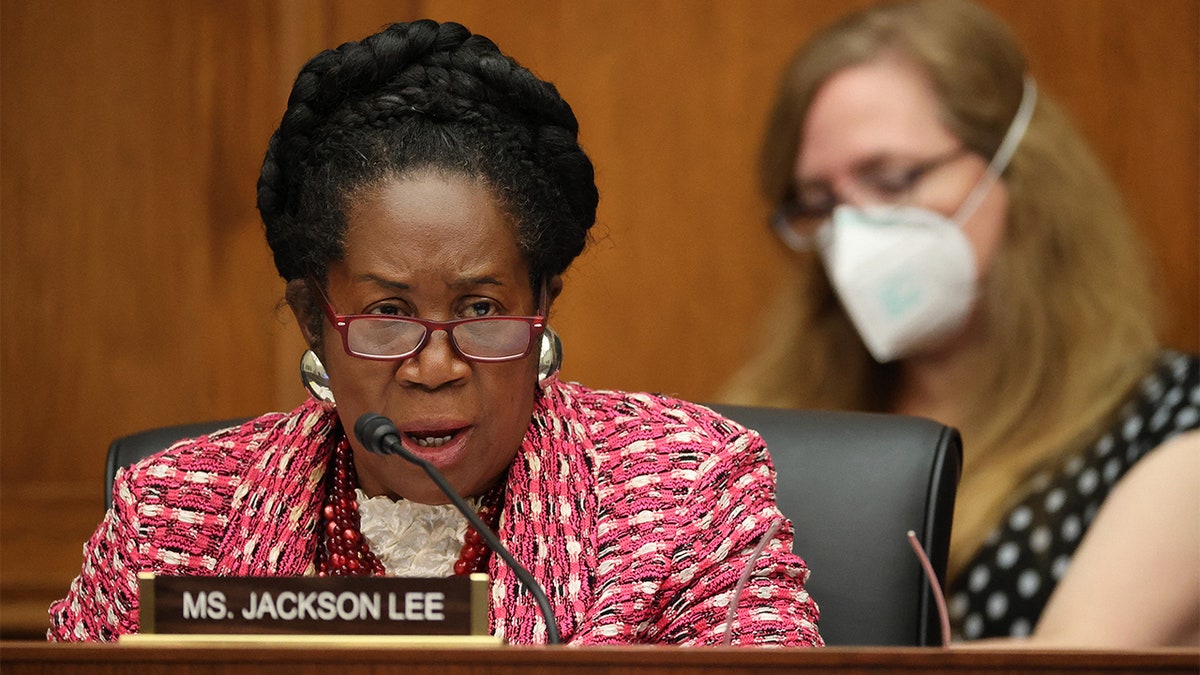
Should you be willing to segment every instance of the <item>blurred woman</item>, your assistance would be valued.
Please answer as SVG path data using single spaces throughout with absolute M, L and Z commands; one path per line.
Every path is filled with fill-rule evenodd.
M 849 16 L 818 34 L 797 53 L 784 74 L 762 150 L 762 186 L 777 210 L 772 225 L 796 255 L 794 279 L 769 313 L 768 344 L 733 381 L 723 400 L 748 404 L 883 411 L 929 417 L 961 429 L 965 454 L 949 562 L 952 619 L 960 638 L 1028 635 L 1106 496 L 1126 471 L 1163 441 L 1200 423 L 1200 372 L 1195 357 L 1161 350 L 1155 338 L 1155 306 L 1140 246 L 1117 191 L 1080 135 L 1031 77 L 1015 37 L 995 16 L 966 0 L 931 0 L 876 7 Z M 1154 526 L 1188 528 L 1195 521 L 1186 518 Z
M 425 21 L 397 25 L 311 58 L 295 81 L 281 124 L 270 140 L 258 184 L 258 205 L 286 296 L 308 346 L 300 367 L 312 398 L 292 412 L 268 414 L 209 436 L 182 442 L 116 475 L 112 507 L 84 550 L 84 566 L 65 598 L 51 606 L 51 640 L 110 640 L 140 628 L 136 573 L 255 576 L 342 575 L 445 576 L 483 571 L 491 575 L 490 631 L 510 644 L 545 643 L 556 625 L 564 641 L 577 644 L 627 643 L 820 645 L 815 604 L 804 589 L 808 569 L 791 551 L 792 531 L 775 504 L 773 476 L 762 438 L 702 407 L 656 395 L 597 391 L 556 378 L 562 345 L 545 324 L 568 267 L 584 248 L 599 200 L 591 163 L 579 144 L 577 119 L 556 89 L 459 24 Z M 392 419 L 403 447 L 437 468 L 545 590 L 553 623 L 543 619 L 529 587 L 497 559 L 423 470 L 396 455 L 379 455 L 348 431 L 369 411 Z

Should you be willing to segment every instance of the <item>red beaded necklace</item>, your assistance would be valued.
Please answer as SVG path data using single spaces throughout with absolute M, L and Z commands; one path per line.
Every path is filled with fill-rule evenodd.
M 335 448 L 326 482 L 326 497 L 322 512 L 322 524 L 315 562 L 318 576 L 383 576 L 386 572 L 383 564 L 371 550 L 360 530 L 360 517 L 355 492 L 358 486 L 352 451 L 347 440 L 344 436 Z M 468 525 L 460 555 L 454 566 L 455 576 L 486 571 L 491 552 L 473 526 Z M 503 480 L 484 495 L 477 513 L 488 526 L 494 529 L 498 522 L 503 500 Z

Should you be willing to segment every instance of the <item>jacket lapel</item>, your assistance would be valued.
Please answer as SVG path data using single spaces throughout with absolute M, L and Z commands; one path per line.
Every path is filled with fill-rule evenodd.
M 267 576 L 311 574 L 317 540 L 316 533 L 319 511 L 324 496 L 323 479 L 338 428 L 336 413 L 310 400 L 274 425 L 265 428 L 248 440 L 251 462 L 244 479 L 233 495 L 230 508 L 230 524 L 221 547 L 220 573 L 243 576 Z
M 530 428 L 510 470 L 499 537 L 544 589 L 557 620 L 564 642 L 575 632 L 591 602 L 595 553 L 595 524 L 596 504 L 590 447 L 586 447 L 586 434 L 579 421 L 569 414 L 569 393 L 557 382 L 547 387 L 538 399 Z M 493 577 L 492 594 L 493 632 L 511 643 L 546 643 L 546 625 L 533 597 L 498 556 L 493 556 L 489 569 Z

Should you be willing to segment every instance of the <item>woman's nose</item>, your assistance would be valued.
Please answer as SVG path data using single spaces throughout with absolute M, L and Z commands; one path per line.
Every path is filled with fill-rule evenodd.
M 396 371 L 396 379 L 402 384 L 412 385 L 431 390 L 437 389 L 467 377 L 471 371 L 470 364 L 455 350 L 448 332 L 442 329 L 432 330 L 424 345 L 417 353 L 401 362 Z
M 875 192 L 864 186 L 853 177 L 843 177 L 833 182 L 831 186 L 837 205 L 844 205 L 856 208 L 879 205 L 883 202 Z

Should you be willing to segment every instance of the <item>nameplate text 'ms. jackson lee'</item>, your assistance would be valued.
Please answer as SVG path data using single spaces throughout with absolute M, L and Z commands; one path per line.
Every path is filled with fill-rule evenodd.
M 359 577 L 178 577 L 139 574 L 141 632 L 195 634 L 335 634 L 358 635 L 486 635 L 488 630 L 487 610 L 488 578 L 486 574 L 444 578 Z

